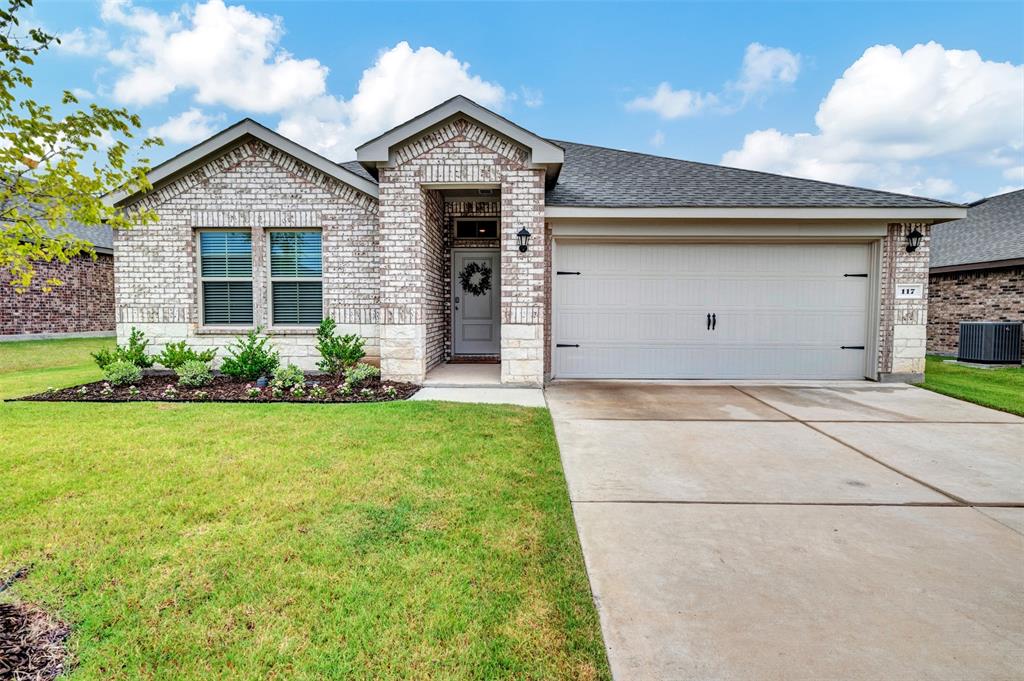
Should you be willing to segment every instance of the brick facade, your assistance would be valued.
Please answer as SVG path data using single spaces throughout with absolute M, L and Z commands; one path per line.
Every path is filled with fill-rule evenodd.
M 1024 321 L 1024 266 L 999 269 L 938 273 L 930 275 L 927 344 L 929 353 L 956 355 L 958 350 L 959 321 Z
M 379 254 L 376 200 L 261 142 L 250 140 L 144 197 L 138 203 L 154 208 L 160 216 L 158 224 L 115 234 L 116 321 L 119 340 L 125 338 L 131 326 L 139 326 L 153 341 L 156 352 L 168 342 L 183 340 L 200 347 L 227 345 L 246 328 L 204 328 L 201 322 L 195 231 L 201 228 L 237 228 L 251 231 L 253 248 L 253 300 L 255 325 L 267 328 L 284 360 L 312 369 L 317 360 L 313 328 L 272 327 L 269 321 L 266 229 L 277 227 L 306 227 L 322 229 L 324 314 L 337 320 L 340 332 L 357 332 L 367 339 L 367 354 L 372 358 L 378 354 Z
M 114 272 L 113 257 L 108 254 L 97 254 L 96 260 L 86 257 L 75 257 L 65 264 L 56 261 L 36 263 L 36 278 L 31 288 L 23 293 L 17 293 L 13 287 L 5 284 L 0 285 L 0 336 L 27 334 L 62 334 L 113 331 L 115 327 L 114 308 Z M 64 283 L 48 293 L 41 291 L 41 283 L 49 279 L 58 279 Z
M 543 382 L 544 236 L 544 170 L 528 167 L 528 150 L 461 116 L 393 150 L 394 166 L 379 170 L 382 265 L 381 306 L 381 350 L 383 375 L 398 380 L 422 381 L 428 369 L 444 355 L 444 344 L 438 342 L 435 309 L 447 309 L 450 288 L 430 285 L 437 267 L 436 234 L 436 201 L 432 194 L 441 187 L 472 185 L 497 188 L 500 192 L 501 236 L 501 354 L 503 382 L 539 385 Z M 530 230 L 536 240 L 527 254 L 519 253 L 515 235 L 523 226 Z
M 922 381 L 925 368 L 926 334 L 928 303 L 929 226 L 924 224 L 905 224 L 895 223 L 888 226 L 887 235 L 882 241 L 882 252 L 878 366 L 879 379 L 883 381 Z M 915 299 L 896 299 L 896 287 L 910 283 L 922 285 L 922 297 Z M 912 253 L 906 252 L 906 234 L 915 227 L 924 235 L 920 246 Z

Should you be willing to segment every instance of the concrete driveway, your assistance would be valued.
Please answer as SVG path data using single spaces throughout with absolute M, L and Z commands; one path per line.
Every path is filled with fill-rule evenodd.
M 584 554 L 615 679 L 714 680 L 1015 680 L 1024 678 L 1024 419 L 906 386 L 848 383 L 790 386 L 644 384 L 628 382 L 556 382 L 547 391 Z

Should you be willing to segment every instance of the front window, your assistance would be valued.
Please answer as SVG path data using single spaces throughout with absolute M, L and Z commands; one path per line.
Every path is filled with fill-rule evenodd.
M 322 265 L 321 232 L 305 230 L 282 230 L 269 232 L 272 325 L 317 325 L 323 317 L 322 300 Z
M 251 234 L 247 231 L 203 231 L 199 233 L 200 268 L 202 295 L 202 313 L 204 325 L 251 325 L 253 320 L 252 253 Z

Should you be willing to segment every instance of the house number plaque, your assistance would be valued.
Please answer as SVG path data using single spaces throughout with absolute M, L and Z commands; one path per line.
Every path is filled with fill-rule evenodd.
M 904 283 L 902 284 L 897 284 L 896 293 L 896 299 L 921 299 L 923 295 L 923 288 L 922 284 L 916 283 Z

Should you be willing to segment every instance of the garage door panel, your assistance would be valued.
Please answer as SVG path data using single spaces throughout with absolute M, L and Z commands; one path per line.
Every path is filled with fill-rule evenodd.
M 696 245 L 558 244 L 556 269 L 582 273 L 555 277 L 553 331 L 555 343 L 579 344 L 580 348 L 554 348 L 555 377 L 666 378 L 858 378 L 864 373 L 864 350 L 843 350 L 840 346 L 866 346 L 868 279 L 842 275 L 868 272 L 868 245 Z M 716 315 L 716 329 L 707 330 L 707 313 Z

